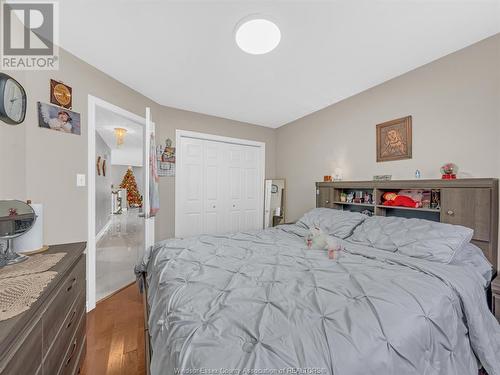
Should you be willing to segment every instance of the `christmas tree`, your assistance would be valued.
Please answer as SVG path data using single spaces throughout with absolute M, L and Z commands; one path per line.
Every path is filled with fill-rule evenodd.
M 142 207 L 142 197 L 139 192 L 137 186 L 136 180 L 131 167 L 129 167 L 123 178 L 122 182 L 119 187 L 127 190 L 127 199 L 129 207 Z

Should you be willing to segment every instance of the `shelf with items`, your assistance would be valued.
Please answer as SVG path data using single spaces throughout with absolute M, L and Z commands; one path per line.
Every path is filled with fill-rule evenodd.
M 498 179 L 483 178 L 444 179 L 423 180 L 351 181 L 316 182 L 316 206 L 356 212 L 368 211 L 373 215 L 378 216 L 397 217 L 423 219 L 468 227 L 474 230 L 473 243 L 482 249 L 485 255 L 493 265 L 498 264 L 498 209 L 499 205 L 498 184 Z M 384 206 L 382 196 L 387 192 L 399 194 L 406 190 L 418 190 L 431 192 L 430 200 L 427 193 L 427 201 L 412 207 Z M 340 200 L 341 192 L 366 191 L 372 193 L 373 205 L 364 206 L 367 203 L 344 202 Z
M 425 212 L 439 212 L 441 204 L 441 193 L 440 189 L 424 188 L 411 188 L 407 189 L 375 189 L 374 197 L 375 197 L 374 201 L 379 208 L 407 209 L 424 211 Z M 387 201 L 392 204 L 384 205 Z
M 374 201 L 373 199 L 374 195 L 374 189 L 368 188 L 369 189 L 363 188 L 359 189 L 353 188 L 345 188 L 341 189 L 335 189 L 333 194 L 334 202 L 340 204 L 357 204 L 373 205 Z
M 387 209 L 404 210 L 418 211 L 425 212 L 439 213 L 441 209 L 423 208 L 422 207 L 416 208 L 399 206 L 390 206 L 380 205 L 376 205 L 377 208 Z
M 347 211 L 358 212 L 362 212 L 369 215 L 373 215 L 375 210 L 375 205 L 373 199 L 374 188 L 342 188 L 333 190 L 332 199 L 333 199 L 331 207 Z
M 332 203 L 340 205 L 344 205 L 349 206 L 347 205 L 357 206 L 370 207 L 374 207 L 374 204 L 372 203 L 365 203 L 347 202 L 335 201 Z

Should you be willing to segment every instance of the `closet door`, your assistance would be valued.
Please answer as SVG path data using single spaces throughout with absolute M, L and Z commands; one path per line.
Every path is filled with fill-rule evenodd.
M 179 173 L 176 178 L 180 179 L 179 190 L 175 193 L 179 195 L 178 206 L 178 228 L 176 228 L 176 235 L 182 237 L 203 233 L 204 213 L 203 187 L 204 183 L 202 177 L 204 173 L 203 156 L 203 145 L 204 141 L 192 138 L 183 138 L 181 145 L 181 151 L 182 155 Z
M 227 188 L 228 186 L 228 228 L 230 232 L 237 232 L 242 230 L 243 226 L 243 216 L 241 211 L 243 198 L 243 177 L 242 162 L 243 154 L 241 145 L 230 144 L 226 144 L 226 161 L 228 181 Z
M 175 234 L 179 237 L 183 237 L 201 234 L 214 234 L 259 229 L 263 228 L 263 201 L 264 175 L 263 164 L 264 152 L 263 145 L 252 146 L 234 142 L 229 138 L 218 139 L 202 138 L 203 134 L 179 131 L 177 139 L 178 151 L 176 185 L 176 221 Z M 189 134 L 180 135 L 181 132 Z
M 202 180 L 204 201 L 203 228 L 203 233 L 210 234 L 214 234 L 227 232 L 226 223 L 227 204 L 225 194 L 227 175 L 225 162 L 225 144 L 220 142 L 210 141 L 203 141 L 203 160 L 204 166 Z
M 251 230 L 262 229 L 263 225 L 262 208 L 264 203 L 263 198 L 260 193 L 264 183 L 263 176 L 260 176 L 260 154 L 258 148 L 250 146 L 242 146 L 243 157 L 242 160 L 243 182 L 243 194 L 241 204 L 243 219 L 243 230 Z
M 262 228 L 263 218 L 261 214 L 263 203 L 260 191 L 264 182 L 260 172 L 260 153 L 258 148 L 250 146 L 231 144 L 227 144 L 227 157 L 229 200 L 229 231 L 234 232 L 258 229 Z

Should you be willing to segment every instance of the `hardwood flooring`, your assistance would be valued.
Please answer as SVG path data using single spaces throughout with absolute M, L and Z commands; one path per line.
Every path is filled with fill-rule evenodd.
M 139 292 L 138 286 L 134 283 L 108 298 L 98 303 L 95 309 L 87 315 L 87 355 L 80 374 L 87 375 L 145 375 L 144 321 L 143 312 L 142 297 Z

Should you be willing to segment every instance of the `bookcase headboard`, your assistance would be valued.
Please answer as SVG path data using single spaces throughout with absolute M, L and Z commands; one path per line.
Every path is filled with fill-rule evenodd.
M 397 216 L 409 218 L 418 218 L 465 226 L 474 229 L 473 243 L 482 249 L 485 255 L 492 264 L 496 270 L 498 266 L 498 236 L 499 184 L 498 179 L 477 178 L 479 179 L 434 180 L 401 180 L 379 181 L 352 181 L 316 182 L 316 207 L 325 207 L 360 212 L 366 210 L 370 211 L 373 215 L 388 216 Z M 414 208 L 387 206 L 382 205 L 382 195 L 386 192 L 396 192 L 407 189 L 429 191 L 433 200 L 439 200 L 428 207 Z M 372 202 L 365 202 L 359 199 L 354 202 L 345 201 L 345 194 L 358 192 L 357 197 L 371 194 Z

